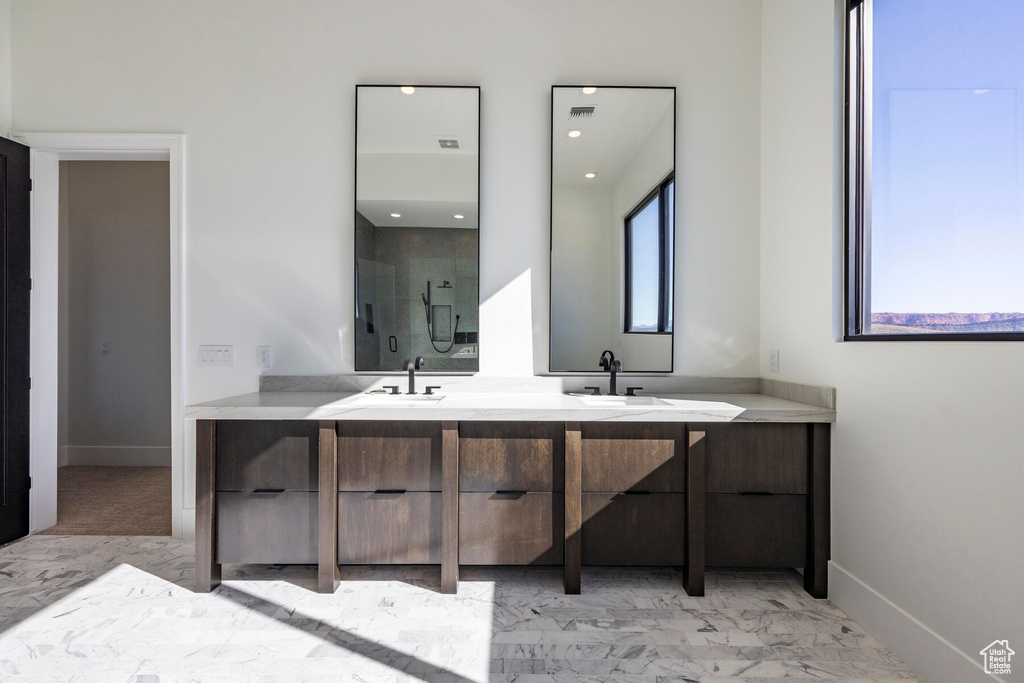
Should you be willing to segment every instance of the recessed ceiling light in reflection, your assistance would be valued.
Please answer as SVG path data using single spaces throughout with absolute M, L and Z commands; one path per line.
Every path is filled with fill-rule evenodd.
M 584 174 L 584 178 L 591 179 L 596 178 L 598 174 L 595 172 L 589 172 Z
M 389 215 L 393 218 L 400 218 L 402 214 L 398 213 L 392 213 Z
M 567 133 L 567 137 L 572 138 L 577 138 L 581 136 L 582 132 L 579 130 L 574 129 L 572 130 L 568 130 Z
M 597 91 L 597 87 L 589 86 L 587 87 L 583 87 L 581 91 L 582 91 L 583 94 L 588 95 L 593 94 Z
M 460 214 L 453 214 L 453 218 L 456 219 L 464 219 L 464 215 Z
M 400 89 L 403 94 L 405 94 L 409 95 L 414 94 L 415 90 L 416 89 L 412 86 L 401 86 Z

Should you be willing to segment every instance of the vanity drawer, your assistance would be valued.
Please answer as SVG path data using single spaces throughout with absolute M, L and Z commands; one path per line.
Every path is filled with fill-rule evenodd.
M 357 491 L 370 492 L 384 489 L 414 491 L 441 491 L 441 424 L 436 422 L 374 421 L 339 421 L 337 429 L 338 437 L 338 491 Z
M 740 567 L 802 567 L 806 565 L 807 523 L 807 495 L 743 495 L 713 494 L 706 497 L 706 565 L 711 566 Z
M 685 563 L 686 511 L 684 494 L 671 493 L 632 494 L 589 493 L 582 496 L 582 516 L 581 549 L 582 565 L 680 565 Z
M 317 564 L 318 494 L 311 492 L 289 492 L 269 494 L 234 492 L 218 492 L 216 496 L 216 563 L 268 564 Z
M 459 495 L 459 565 L 556 565 L 563 563 L 564 549 L 564 496 L 560 493 L 482 493 L 472 492 Z
M 249 491 L 263 489 L 282 489 L 300 491 L 318 491 L 319 434 L 317 421 L 217 420 L 216 433 L 216 490 L 221 491 Z
M 442 493 L 408 492 L 403 494 L 356 492 L 339 493 L 338 510 L 338 564 L 440 564 Z
M 686 450 L 683 438 L 685 427 L 681 424 L 582 423 L 581 427 L 582 467 L 582 491 L 587 492 L 614 493 L 628 491 L 665 492 L 683 492 L 686 488 Z
M 806 424 L 727 424 L 729 425 L 707 425 L 707 493 L 755 493 L 806 494 L 808 490 L 809 431 Z
M 564 490 L 564 427 L 562 423 L 531 422 L 461 422 L 459 429 L 459 478 L 461 491 L 479 492 L 508 490 L 549 492 Z

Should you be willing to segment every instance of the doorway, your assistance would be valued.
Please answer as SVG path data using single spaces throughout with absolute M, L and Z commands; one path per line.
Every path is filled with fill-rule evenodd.
M 57 524 L 58 458 L 58 402 L 59 242 L 59 161 L 164 161 L 169 163 L 169 182 L 170 358 L 171 530 L 174 537 L 190 535 L 194 524 L 191 497 L 183 485 L 186 463 L 191 461 L 184 417 L 183 328 L 183 300 L 184 282 L 182 264 L 185 207 L 184 182 L 185 136 L 180 134 L 13 133 L 12 138 L 30 147 L 33 185 L 32 200 L 32 367 L 33 389 L 31 395 L 31 531 L 36 534 Z
M 171 415 L 169 161 L 63 160 L 59 162 L 58 315 L 58 435 L 57 524 L 41 533 L 88 535 L 171 535 Z

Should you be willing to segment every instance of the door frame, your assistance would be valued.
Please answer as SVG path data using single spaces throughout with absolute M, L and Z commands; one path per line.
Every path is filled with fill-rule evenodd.
M 30 518 L 30 534 L 57 524 L 58 396 L 58 286 L 59 261 L 58 235 L 59 160 L 105 160 L 116 161 L 169 160 L 170 289 L 172 536 L 182 537 L 185 529 L 183 521 L 184 451 L 185 426 L 184 417 L 185 376 L 183 370 L 184 318 L 185 138 L 184 134 L 105 134 L 13 132 L 10 138 L 30 147 L 30 165 L 33 188 L 31 203 L 32 268 L 33 284 L 31 303 L 31 367 L 33 380 L 30 400 L 31 420 L 30 470 L 32 479 Z

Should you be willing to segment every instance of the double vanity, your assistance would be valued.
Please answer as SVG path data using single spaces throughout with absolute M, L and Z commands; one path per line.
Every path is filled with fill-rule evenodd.
M 609 395 L 591 395 L 599 377 L 472 378 L 465 375 L 479 371 L 480 88 L 465 86 L 361 85 L 356 87 L 354 244 L 355 296 L 351 333 L 355 371 L 367 374 L 333 378 L 261 377 L 261 392 L 191 407 L 186 416 L 197 421 L 196 577 L 198 590 L 209 591 L 219 582 L 223 563 L 317 564 L 320 591 L 333 592 L 339 584 L 339 565 L 439 564 L 443 592 L 457 592 L 460 565 L 543 565 L 563 567 L 566 593 L 580 593 L 582 565 L 681 566 L 688 594 L 703 595 L 705 567 L 803 567 L 806 590 L 825 598 L 829 537 L 829 423 L 835 421 L 834 392 L 756 379 L 683 379 L 675 371 L 675 88 L 667 87 L 552 86 L 551 101 L 551 250 L 549 370 L 553 375 L 607 371 Z M 431 376 L 415 394 L 413 374 L 422 368 L 457 376 Z
M 201 592 L 218 585 L 223 563 L 317 564 L 321 592 L 333 592 L 340 583 L 339 565 L 427 564 L 440 566 L 442 592 L 456 593 L 460 565 L 561 565 L 566 593 L 580 593 L 581 565 L 681 566 L 687 593 L 703 595 L 705 567 L 803 567 L 806 590 L 816 597 L 826 597 L 829 544 L 829 429 L 836 416 L 831 406 L 807 404 L 759 393 L 638 396 L 598 396 L 546 392 L 480 393 L 457 387 L 442 395 L 337 392 L 268 391 L 192 406 L 186 416 L 197 420 L 196 581 Z

